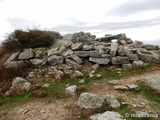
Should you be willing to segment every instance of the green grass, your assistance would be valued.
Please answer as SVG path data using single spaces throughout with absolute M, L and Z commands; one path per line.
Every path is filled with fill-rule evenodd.
M 160 94 L 160 93 L 158 93 L 159 92 L 155 90 L 150 87 L 145 85 L 144 83 L 141 83 L 139 84 L 140 88 L 140 93 L 146 98 L 150 101 L 156 103 L 160 108 L 160 96 L 157 95 Z
M 4 110 L 0 112 L 0 117 L 6 115 L 7 115 L 8 111 L 13 108 L 24 104 L 32 100 L 38 99 L 41 100 L 48 101 L 49 103 L 53 101 L 54 100 L 60 99 L 64 99 L 69 97 L 65 92 L 66 85 L 77 85 L 77 92 L 78 96 L 81 92 L 84 92 L 88 90 L 92 84 L 93 83 L 98 82 L 104 78 L 108 79 L 109 80 L 115 79 L 118 80 L 122 78 L 136 74 L 140 74 L 143 72 L 151 70 L 154 66 L 153 64 L 149 64 L 141 68 L 132 68 L 132 69 L 127 71 L 123 70 L 122 69 L 121 73 L 116 73 L 119 71 L 115 70 L 109 69 L 106 67 L 102 67 L 94 74 L 101 74 L 101 77 L 99 78 L 96 77 L 90 78 L 86 75 L 85 75 L 81 78 L 77 78 L 73 77 L 61 82 L 56 82 L 52 83 L 51 80 L 44 77 L 41 81 L 43 83 L 50 83 L 50 86 L 47 88 L 42 88 L 38 90 L 41 94 L 41 92 L 47 95 L 43 97 L 41 97 L 43 98 L 34 96 L 34 91 L 20 95 L 11 97 L 4 97 L 6 98 L 1 97 L 0 100 L 0 105 L 2 105 L 0 109 L 1 111 L 2 109 Z M 157 97 L 155 93 L 156 93 L 155 90 L 152 89 L 143 85 L 140 85 L 140 92 L 139 93 L 143 95 L 149 100 L 153 102 L 159 107 L 160 105 L 160 98 Z M 122 105 L 122 107 L 116 112 L 122 113 L 120 114 L 125 115 L 125 113 L 134 113 L 134 111 L 127 105 Z M 91 113 L 102 113 L 109 109 L 108 105 L 106 104 L 104 104 L 102 108 L 92 111 Z M 85 82 L 84 84 L 80 84 L 79 81 L 82 80 L 83 78 Z M 81 116 L 80 119 L 86 118 L 86 114 L 82 114 L 82 118 Z M 120 102 L 124 102 L 124 100 L 119 98 L 116 99 Z M 135 118 L 127 118 L 127 120 L 138 120 Z M 142 119 L 137 119 L 140 120 L 144 120 Z M 145 120 L 149 120 L 151 119 L 147 119 Z
M 119 74 L 118 71 L 119 70 L 111 69 L 106 68 L 108 67 L 103 67 L 99 68 L 97 72 L 96 73 L 96 74 L 100 74 L 103 76 L 100 78 L 107 78 L 109 80 L 113 80 L 114 79 L 118 80 L 125 77 L 133 75 L 143 73 L 141 72 L 152 70 L 150 69 L 154 68 L 155 65 L 153 64 L 150 64 L 146 65 L 142 67 L 136 67 L 129 70 L 121 70 Z
M 121 104 L 121 108 L 116 110 L 116 112 L 120 113 L 125 119 L 126 117 L 126 120 L 154 120 L 154 118 L 141 118 L 135 117 L 131 117 L 132 113 L 134 116 L 135 113 L 134 109 L 132 107 L 127 104 Z M 121 98 L 117 98 L 117 99 L 120 103 L 125 102 L 125 100 Z M 127 116 L 128 115 L 130 116 Z
M 17 95 L 12 97 L 0 97 L 0 105 L 2 105 L 2 107 L 0 107 L 0 117 L 7 115 L 10 110 L 15 107 L 20 106 L 32 100 L 34 100 L 33 96 L 32 98 L 31 96 L 31 92 L 27 93 L 21 95 Z
M 47 93 L 47 97 L 50 98 L 62 99 L 67 97 L 64 91 L 65 91 L 66 86 L 65 85 L 65 84 L 58 82 L 56 82 L 52 84 L 47 88 L 43 88 L 42 90 L 43 90 Z

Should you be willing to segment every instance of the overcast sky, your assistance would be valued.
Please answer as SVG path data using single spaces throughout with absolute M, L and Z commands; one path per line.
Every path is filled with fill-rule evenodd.
M 127 37 L 129 37 L 134 40 L 140 40 L 146 42 L 144 43 L 160 44 L 160 0 L 0 0 L 0 40 L 3 40 L 6 34 L 11 32 L 15 29 L 27 29 L 38 28 L 42 29 L 58 31 L 62 34 L 73 33 L 81 31 L 90 32 L 98 37 L 102 37 L 106 34 L 111 34 L 126 33 Z

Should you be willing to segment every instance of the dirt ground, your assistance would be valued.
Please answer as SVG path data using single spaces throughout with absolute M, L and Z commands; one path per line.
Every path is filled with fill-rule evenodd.
M 70 120 L 73 118 L 74 114 L 72 108 L 77 106 L 78 96 L 74 96 L 70 98 L 57 100 L 50 103 L 48 103 L 44 101 L 32 101 L 28 103 L 21 106 L 15 108 L 11 110 L 10 111 L 6 118 L 2 118 L 2 120 L 47 120 Z M 98 83 L 92 85 L 90 90 L 86 92 L 88 92 L 96 94 L 102 97 L 103 97 L 107 96 L 105 95 L 110 93 L 112 94 L 117 98 L 122 98 L 129 104 L 134 101 L 137 101 L 141 103 L 144 103 L 144 106 L 136 108 L 135 109 L 135 110 L 140 111 L 146 111 L 155 112 L 160 111 L 160 109 L 156 108 L 153 108 L 150 102 L 151 101 L 148 101 L 141 95 L 140 94 L 136 95 L 131 92 L 126 92 L 115 90 L 113 89 L 113 85 L 110 85 L 108 84 L 106 78 Z M 160 70 L 156 70 L 158 71 L 153 71 L 144 73 L 139 75 L 130 76 L 120 80 L 121 84 L 123 85 L 132 83 L 137 84 L 139 79 L 146 76 L 152 76 L 150 77 L 160 78 Z

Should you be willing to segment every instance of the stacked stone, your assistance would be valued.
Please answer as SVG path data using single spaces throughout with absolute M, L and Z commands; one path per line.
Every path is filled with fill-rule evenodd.
M 105 35 L 105 37 L 97 38 L 93 35 L 90 33 L 78 32 L 80 33 L 74 33 L 73 35 L 69 35 L 69 37 L 65 37 L 65 36 L 61 39 L 57 40 L 56 46 L 54 45 L 50 49 L 44 48 L 28 49 L 21 52 L 14 53 L 4 64 L 6 68 L 16 67 L 30 63 L 36 67 L 43 67 L 41 66 L 50 67 L 49 71 L 50 75 L 52 73 L 57 74 L 57 72 L 60 77 L 63 73 L 71 75 L 82 75 L 82 72 L 81 74 L 77 72 L 75 74 L 76 69 L 80 71 L 83 65 L 85 60 L 87 60 L 92 64 L 94 69 L 95 64 L 96 65 L 115 66 L 121 67 L 124 69 L 130 69 L 133 67 L 140 67 L 144 65 L 144 63 L 160 63 L 160 53 L 159 46 L 155 45 L 151 45 L 143 44 L 143 42 L 139 41 L 134 41 L 129 38 L 127 38 L 125 34 L 110 35 L 110 34 Z M 57 69 L 52 69 L 53 65 Z

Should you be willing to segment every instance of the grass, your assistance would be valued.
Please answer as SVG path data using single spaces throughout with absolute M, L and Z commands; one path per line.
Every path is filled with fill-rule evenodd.
M 0 117 L 3 116 L 7 115 L 8 111 L 13 108 L 17 106 L 22 105 L 32 100 L 36 100 L 35 99 L 39 100 L 43 100 L 48 102 L 49 103 L 53 101 L 54 100 L 60 99 L 64 99 L 70 97 L 69 95 L 65 94 L 65 89 L 67 86 L 65 85 L 77 85 L 77 95 L 79 95 L 83 92 L 87 91 L 93 83 L 98 82 L 104 78 L 109 79 L 107 80 L 115 79 L 119 80 L 118 79 L 126 77 L 131 75 L 143 73 L 143 72 L 151 70 L 154 66 L 155 65 L 149 64 L 141 68 L 134 68 L 128 71 L 122 70 L 121 73 L 116 73 L 119 71 L 115 70 L 106 68 L 103 67 L 99 68 L 98 72 L 94 73 L 97 74 L 101 74 L 102 77 L 98 78 L 96 77 L 90 78 L 86 75 L 85 75 L 81 78 L 75 78 L 75 77 L 67 79 L 68 80 L 62 81 L 57 81 L 53 83 L 49 79 L 45 78 L 42 78 L 41 82 L 44 83 L 50 83 L 50 86 L 47 88 L 41 88 L 35 91 L 31 91 L 31 92 L 16 96 L 10 97 L 5 97 L 7 98 L 1 97 L 0 99 L 0 103 L 1 109 L 0 107 L 1 112 L 0 113 Z M 149 100 L 153 102 L 159 106 L 160 104 L 160 99 L 155 95 L 157 95 L 155 91 L 143 85 L 140 85 L 140 94 L 142 94 Z M 84 120 L 88 118 L 88 116 L 98 113 L 102 113 L 108 110 L 110 110 L 109 105 L 106 103 L 104 103 L 102 107 L 102 108 L 91 110 L 85 111 L 87 110 L 82 110 L 81 112 L 76 114 L 80 115 L 79 120 Z M 131 108 L 130 106 L 126 105 L 121 105 L 122 107 L 116 111 L 125 116 L 125 113 L 135 113 Z M 131 118 L 127 118 L 127 120 L 142 120 L 144 119 Z M 85 83 L 84 84 L 80 84 L 79 81 L 82 79 L 84 79 Z M 124 100 L 120 98 L 118 98 L 116 99 L 120 102 L 124 102 Z M 146 120 L 151 120 L 147 118 Z
M 127 104 L 123 104 L 121 103 L 126 101 L 125 100 L 121 98 L 117 98 L 117 99 L 120 103 L 121 104 L 121 108 L 116 110 L 116 112 L 120 113 L 125 119 L 126 117 L 126 120 L 154 120 L 154 118 L 149 118 L 143 117 L 139 118 L 134 116 L 136 113 L 132 107 Z
M 140 88 L 140 93 L 146 98 L 150 101 L 153 102 L 160 107 L 160 92 L 157 91 L 148 86 L 147 86 L 143 83 L 141 83 L 139 84 Z
M 30 93 L 26 93 L 21 95 L 17 95 L 12 97 L 7 97 L 3 98 L 5 97 L 0 97 L 0 118 L 6 116 L 11 109 L 15 107 L 20 106 L 24 104 L 29 102 L 30 101 L 35 99 L 32 97 L 31 96 L 31 91 Z
M 106 67 L 102 67 L 98 69 L 98 73 L 97 71 L 96 74 L 100 74 L 103 76 L 100 78 L 108 78 L 106 79 L 111 80 L 115 79 L 118 80 L 125 77 L 137 74 L 143 74 L 141 73 L 149 71 L 153 68 L 155 68 L 153 67 L 157 65 L 154 64 L 148 64 L 142 67 L 136 67 L 126 71 L 127 70 L 121 70 L 121 71 L 113 69 L 110 69 Z
M 51 31 L 48 31 L 36 29 L 22 30 L 16 29 L 16 30 L 7 36 L 7 37 L 2 43 L 2 47 L 0 49 L 0 57 L 2 57 L 7 53 L 21 51 L 25 48 L 29 48 L 46 47 L 50 47 L 54 42 L 57 37 L 57 34 Z

